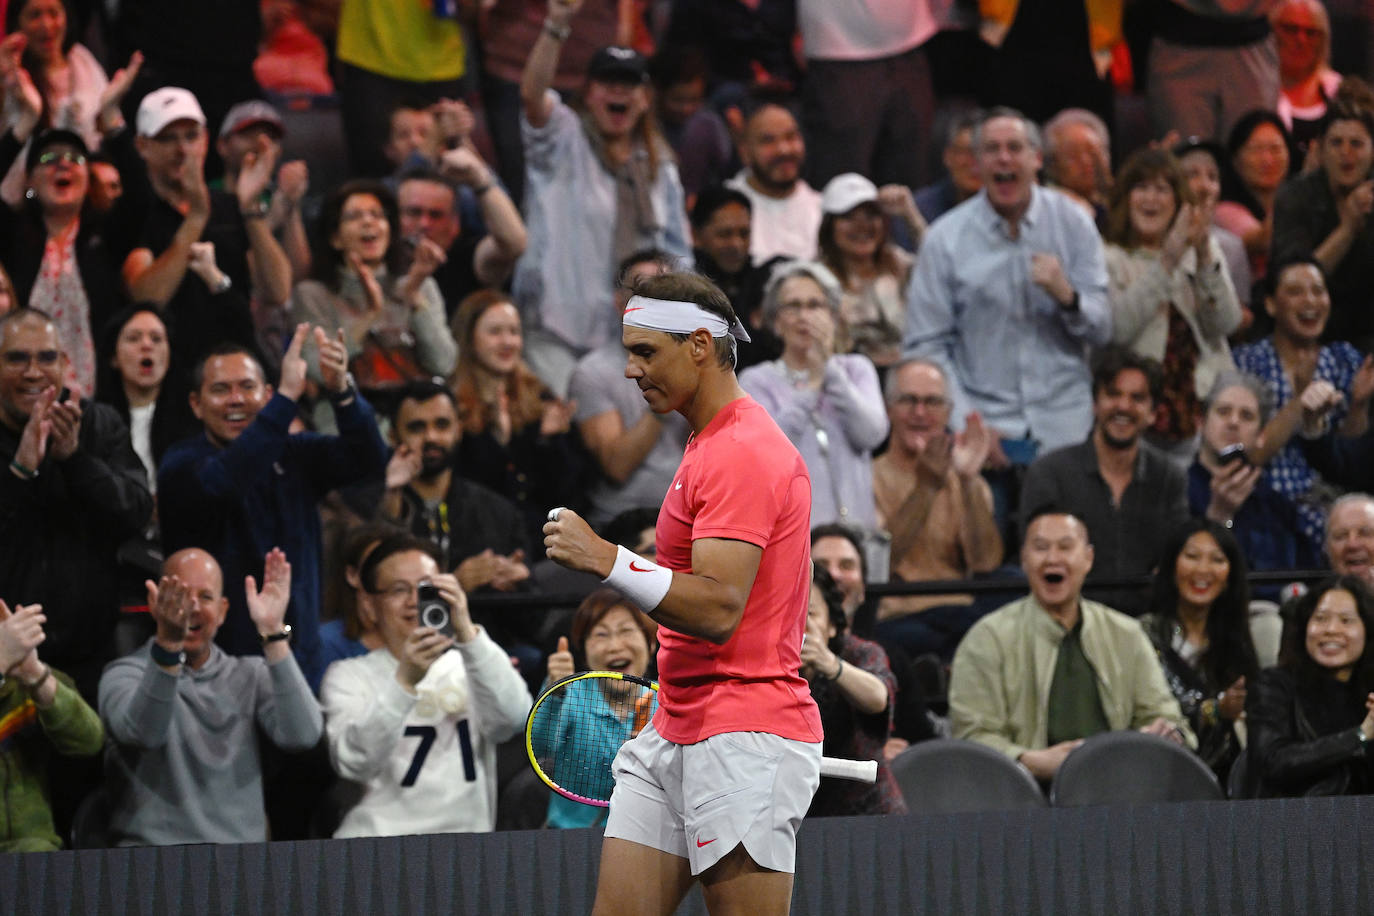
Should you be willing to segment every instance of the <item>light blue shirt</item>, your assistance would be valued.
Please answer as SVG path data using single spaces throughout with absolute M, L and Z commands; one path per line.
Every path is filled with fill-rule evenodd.
M 604 168 L 586 137 L 579 117 L 550 90 L 553 108 L 549 122 L 537 129 L 521 116 L 527 175 L 525 214 L 528 236 L 526 250 L 516 266 L 511 290 L 527 327 L 542 327 L 582 354 L 608 341 L 620 339 L 620 317 L 613 305 L 616 264 L 613 250 L 616 226 L 617 198 L 615 177 Z M 675 162 L 660 160 L 650 196 L 658 230 L 640 239 L 637 249 L 656 247 L 684 260 L 691 257 L 683 191 Z
M 930 226 L 908 288 L 904 356 L 932 359 L 946 368 L 954 417 L 960 424 L 968 411 L 977 410 L 990 425 L 1008 438 L 1034 437 L 1043 452 L 1079 442 L 1088 435 L 1092 422 L 1088 347 L 1107 344 L 1111 336 L 1107 275 L 1101 238 L 1087 213 L 1059 191 L 1033 186 L 1031 203 L 1020 222 L 1018 239 L 1011 239 L 1005 219 L 995 212 L 983 191 L 951 210 Z M 1080 301 L 1075 311 L 1066 310 L 1030 279 L 1031 255 L 1039 251 L 1057 255 Z

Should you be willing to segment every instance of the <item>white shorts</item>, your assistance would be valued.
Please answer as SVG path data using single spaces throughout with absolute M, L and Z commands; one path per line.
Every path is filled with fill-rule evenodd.
M 615 782 L 604 836 L 624 839 L 688 859 L 694 876 L 701 874 L 741 843 L 758 866 L 792 874 L 795 866 L 796 833 L 819 784 L 821 744 L 797 741 L 762 732 L 722 733 L 692 745 L 679 745 L 662 738 L 650 724 L 634 739 L 622 746 L 613 763 Z

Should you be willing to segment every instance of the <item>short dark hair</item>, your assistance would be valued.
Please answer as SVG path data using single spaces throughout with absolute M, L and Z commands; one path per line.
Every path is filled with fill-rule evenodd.
M 223 356 L 240 355 L 248 357 L 256 366 L 265 383 L 268 381 L 264 367 L 257 353 L 251 348 L 241 344 L 230 342 L 222 342 L 215 345 L 196 362 L 192 370 L 191 379 L 191 391 L 199 392 L 203 385 L 206 366 L 210 360 Z
M 701 48 L 689 45 L 685 46 L 670 44 L 665 44 L 647 61 L 647 72 L 654 87 L 661 92 L 673 86 L 691 82 L 697 80 L 709 80 L 710 73 L 707 59 Z
M 1034 522 L 1045 516 L 1066 516 L 1075 520 L 1082 528 L 1086 542 L 1091 544 L 1091 534 L 1085 520 L 1075 511 L 1055 502 L 1044 502 L 1030 508 L 1028 512 L 1023 514 L 1022 533 L 1027 536 Z
M 27 306 L 22 306 L 0 316 L 0 338 L 4 335 L 9 326 L 25 321 L 40 321 L 55 326 L 53 319 L 45 312 L 39 309 Z
M 1163 398 L 1163 374 L 1159 361 L 1138 353 L 1120 344 L 1108 344 L 1097 351 L 1092 361 L 1092 395 L 1095 399 L 1103 389 L 1112 384 L 1122 372 L 1130 370 L 1140 371 L 1145 376 L 1152 402 L 1159 405 Z
M 420 552 L 432 558 L 438 563 L 441 559 L 435 546 L 432 542 L 407 532 L 398 531 L 383 537 L 366 557 L 358 569 L 359 580 L 364 590 L 371 594 L 377 592 L 377 571 L 380 564 L 390 557 L 404 552 Z
M 633 549 L 637 543 L 638 536 L 645 528 L 655 528 L 659 509 L 647 507 L 638 507 L 622 511 L 607 522 L 601 532 L 602 536 L 612 543 L 624 546 L 628 549 Z
M 398 197 L 400 187 L 408 181 L 421 181 L 439 185 L 447 189 L 456 197 L 459 189 L 453 181 L 432 167 L 421 165 L 416 165 L 405 169 L 397 176 L 396 187 Z
M 812 529 L 810 537 L 810 543 L 813 547 L 820 539 L 828 537 L 838 537 L 847 540 L 855 549 L 859 558 L 861 576 L 866 583 L 868 579 L 867 560 L 859 533 L 851 526 L 838 522 L 832 522 L 819 525 Z
M 1374 143 L 1374 114 L 1366 107 L 1338 98 L 1328 104 L 1325 115 L 1322 120 L 1321 131 L 1322 140 L 1325 140 L 1327 134 L 1336 123 L 1344 121 L 1353 121 L 1359 123 L 1364 129 L 1369 139 Z
M 658 299 L 690 302 L 721 318 L 730 326 L 738 325 L 739 320 L 726 294 L 704 275 L 691 271 L 678 271 L 641 279 L 634 284 L 633 291 L 636 295 Z M 716 357 L 720 365 L 725 368 L 733 368 L 735 364 L 735 338 L 728 333 L 722 337 L 715 338 Z M 669 332 L 671 337 L 680 343 L 686 341 L 690 335 L 683 333 Z
M 617 266 L 616 278 L 618 288 L 629 288 L 628 278 L 632 269 L 642 264 L 655 264 L 660 266 L 666 271 L 671 271 L 677 268 L 677 259 L 671 254 L 661 249 L 651 247 L 638 250 L 623 258 Z
M 1284 273 L 1295 266 L 1310 266 L 1315 268 L 1319 273 L 1324 283 L 1329 287 L 1329 277 L 1325 268 L 1310 251 L 1289 254 L 1281 258 L 1275 263 L 1271 263 L 1268 268 L 1264 283 L 1266 296 L 1275 296 Z
M 752 205 L 748 197 L 738 190 L 719 184 L 702 189 L 698 194 L 690 215 L 690 222 L 693 229 L 699 230 L 706 226 L 720 209 L 731 204 L 742 206 L 752 217 Z
M 457 408 L 456 397 L 451 389 L 440 381 L 433 379 L 420 379 L 407 381 L 395 394 L 392 409 L 388 418 L 394 428 L 398 425 L 402 405 L 407 401 L 423 403 L 440 396 L 446 397 L 454 407 L 456 414 Z

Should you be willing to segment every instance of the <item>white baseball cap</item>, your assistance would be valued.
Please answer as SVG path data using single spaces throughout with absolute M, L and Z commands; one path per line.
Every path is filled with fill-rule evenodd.
M 833 178 L 826 184 L 821 197 L 822 211 L 827 214 L 841 215 L 864 203 L 875 203 L 878 198 L 878 190 L 872 181 L 856 173 L 844 173 Z
M 183 88 L 169 86 L 158 89 L 145 96 L 138 108 L 136 119 L 137 135 L 143 137 L 155 137 L 168 125 L 179 120 L 192 120 L 202 126 L 206 126 L 206 118 L 195 96 L 189 91 Z

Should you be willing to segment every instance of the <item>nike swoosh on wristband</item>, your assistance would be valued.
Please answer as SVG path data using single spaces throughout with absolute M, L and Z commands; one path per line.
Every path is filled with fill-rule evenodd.
M 644 310 L 642 306 L 638 307 L 625 308 L 624 313 L 627 313 L 640 310 Z
M 713 838 L 705 841 L 697 840 L 696 842 L 697 848 L 701 848 L 714 842 L 719 838 Z
M 654 571 L 654 567 L 644 568 L 640 568 L 635 565 L 635 561 L 631 561 L 629 564 L 629 569 L 633 571 L 640 572 L 650 572 Z

